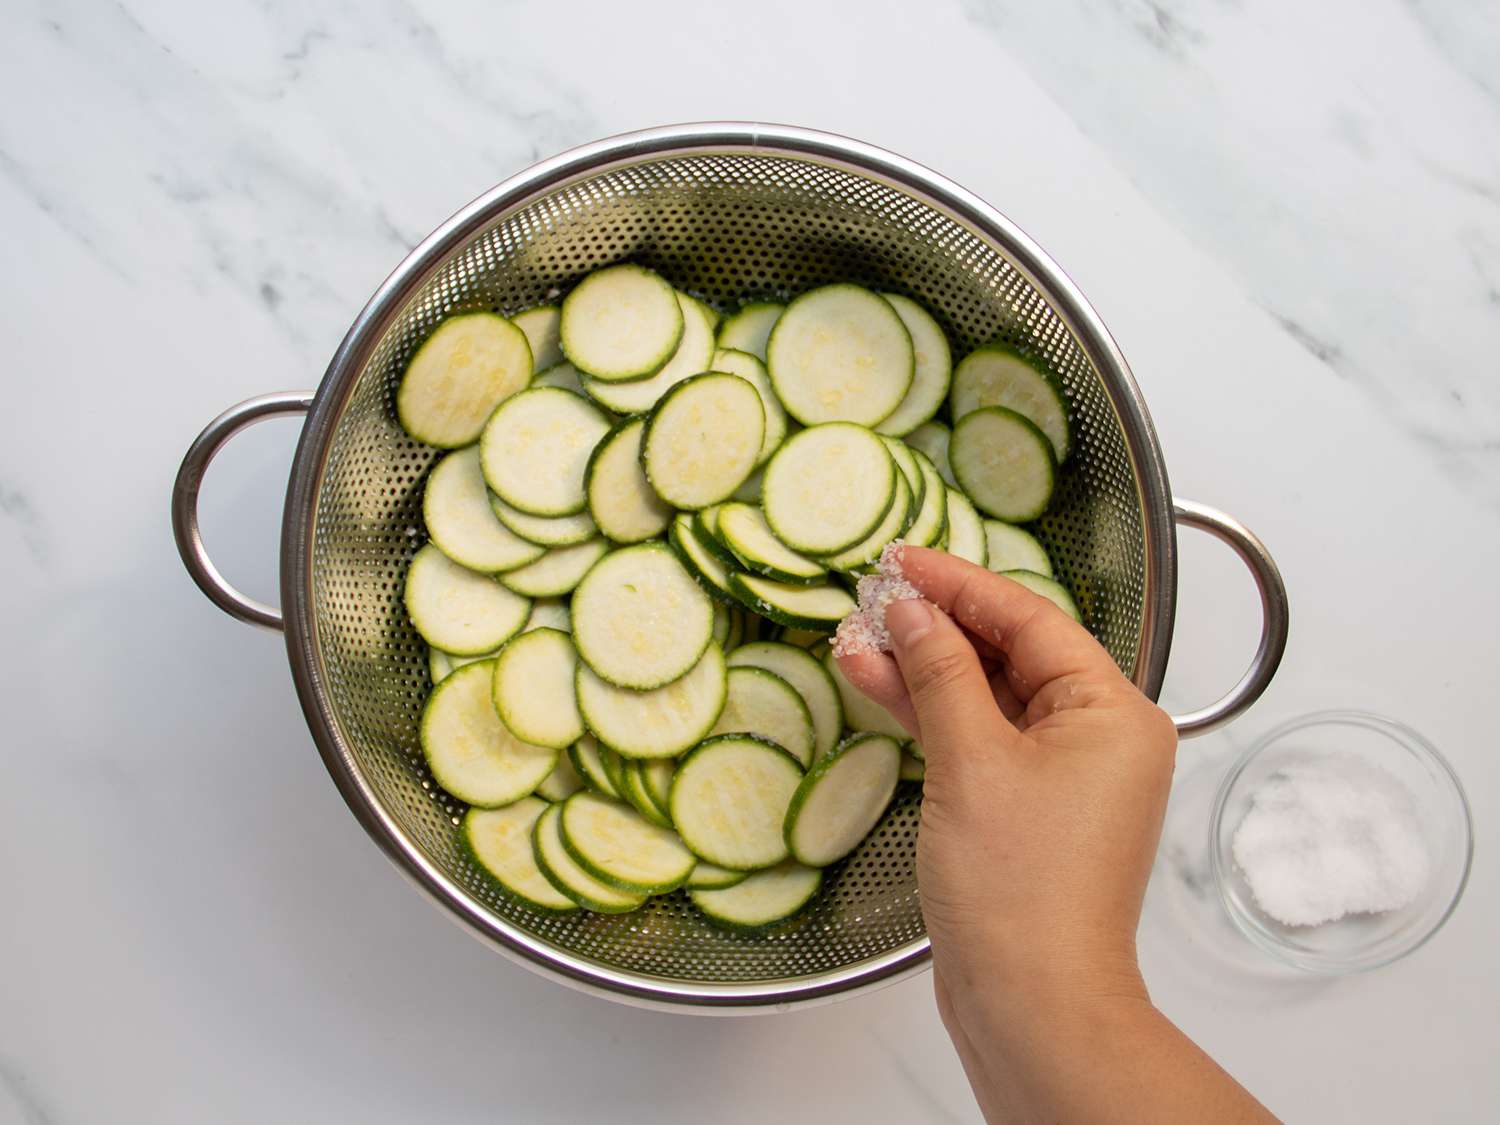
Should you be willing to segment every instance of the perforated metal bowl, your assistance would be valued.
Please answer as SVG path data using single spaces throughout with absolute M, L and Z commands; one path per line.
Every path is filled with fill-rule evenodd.
M 660 898 L 635 915 L 544 917 L 504 899 L 464 856 L 456 829 L 464 807 L 435 786 L 422 762 L 416 723 L 429 686 L 423 647 L 400 601 L 404 567 L 422 541 L 421 485 L 438 452 L 406 438 L 395 419 L 393 392 L 416 344 L 450 313 L 481 308 L 509 314 L 550 299 L 591 269 L 626 258 L 650 265 L 677 285 L 723 305 L 846 279 L 913 296 L 938 315 L 959 353 L 993 338 L 1027 345 L 1060 377 L 1071 405 L 1078 441 L 1052 507 L 1036 528 L 1097 637 L 1142 690 L 1155 699 L 1167 661 L 1176 593 L 1174 518 L 1225 538 L 1249 565 L 1264 602 L 1264 631 L 1254 663 L 1221 702 L 1177 720 L 1184 734 L 1205 730 L 1236 715 L 1261 694 L 1279 661 L 1287 630 L 1285 592 L 1274 564 L 1254 536 L 1225 515 L 1171 498 L 1160 448 L 1128 366 L 1095 313 L 1058 267 L 1012 223 L 973 195 L 923 167 L 865 144 L 802 129 L 751 124 L 710 124 L 651 129 L 572 150 L 504 182 L 455 215 L 407 257 L 376 293 L 347 334 L 316 392 L 272 394 L 235 406 L 208 426 L 186 455 L 173 495 L 174 527 L 186 566 L 205 593 L 232 616 L 285 631 L 290 663 L 310 729 L 337 786 L 373 839 L 428 894 L 481 937 L 540 973 L 635 1003 L 737 1012 L 781 1008 L 872 988 L 923 969 L 929 957 L 912 862 L 921 797 L 905 794 L 854 856 L 830 870 L 822 896 L 799 923 L 768 937 L 733 936 L 708 926 L 679 894 Z M 197 531 L 196 498 L 205 466 L 230 435 L 263 417 L 308 412 L 290 477 L 281 542 L 282 613 L 238 594 L 207 558 Z

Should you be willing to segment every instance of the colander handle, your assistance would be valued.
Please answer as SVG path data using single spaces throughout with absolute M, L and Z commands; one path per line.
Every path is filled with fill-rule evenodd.
M 264 395 L 241 402 L 216 417 L 193 442 L 183 459 L 174 484 L 172 500 L 173 531 L 180 556 L 191 577 L 206 596 L 228 615 L 246 622 L 278 630 L 284 626 L 280 610 L 247 597 L 228 582 L 210 559 L 200 535 L 198 519 L 198 496 L 206 470 L 221 448 L 237 433 L 253 424 L 275 417 L 306 413 L 311 409 L 314 391 L 290 391 Z
M 1259 644 L 1249 667 L 1239 681 L 1226 695 L 1207 707 L 1172 718 L 1180 735 L 1191 736 L 1206 733 L 1232 720 L 1254 703 L 1268 687 L 1278 668 L 1287 643 L 1289 630 L 1289 606 L 1286 588 L 1277 565 L 1262 541 L 1240 522 L 1223 512 L 1203 504 L 1174 497 L 1174 516 L 1178 524 L 1207 532 L 1230 546 L 1247 566 L 1256 584 L 1262 607 L 1262 630 Z

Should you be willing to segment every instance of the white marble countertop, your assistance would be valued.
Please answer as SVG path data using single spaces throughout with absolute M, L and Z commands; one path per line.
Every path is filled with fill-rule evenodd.
M 1295 1120 L 1480 1120 L 1500 1115 L 1493 1057 L 1500 1030 L 1494 938 L 1500 907 L 1486 833 L 1500 818 L 1492 693 L 1500 659 L 1500 86 L 1500 20 L 1492 3 L 1467 0 L 1085 0 L 1016 2 L 678 4 L 118 0 L 21 0 L 0 10 L 0 327 L 7 351 L 0 430 L 0 696 L 11 719 L 0 780 L 0 1121 L 41 1123 L 247 1121 L 976 1121 L 977 1113 L 921 978 L 864 999 L 779 1017 L 718 1020 L 637 1012 L 549 985 L 484 948 L 427 906 L 368 843 L 329 782 L 302 723 L 279 640 L 221 617 L 187 581 L 170 542 L 166 501 L 178 458 L 201 425 L 227 404 L 266 390 L 313 386 L 356 310 L 410 246 L 458 206 L 541 155 L 631 127 L 713 117 L 786 121 L 855 135 L 940 169 L 1007 212 L 1071 272 L 1119 339 L 1152 408 L 1177 492 L 1227 508 L 1262 534 L 1283 567 L 1293 598 L 1293 641 L 1265 700 L 1225 733 L 1184 745 L 1165 847 L 1142 926 L 1143 960 L 1158 1003 L 1274 1109 Z M 1314 981 L 1267 963 L 1231 931 L 1207 896 L 1205 798 L 1235 748 L 1287 716 L 1332 705 L 1371 708 L 1409 720 L 1447 751 L 1470 788 L 1480 847 L 1466 902 L 1436 940 L 1400 964 L 1359 978 Z M 1249 584 L 1224 549 L 1185 534 L 1177 640 L 1164 703 L 1185 709 L 1223 690 L 1249 657 L 1257 618 Z M 279 506 L 296 425 L 262 426 L 226 450 L 205 491 L 205 532 L 216 558 L 250 593 L 274 599 Z

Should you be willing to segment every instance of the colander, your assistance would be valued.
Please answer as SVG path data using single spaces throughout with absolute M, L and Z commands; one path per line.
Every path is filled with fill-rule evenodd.
M 1205 731 L 1243 712 L 1270 683 L 1286 642 L 1288 615 L 1284 585 L 1266 549 L 1244 526 L 1218 511 L 1172 498 L 1154 428 L 1127 364 L 1097 315 L 1057 265 L 1003 215 L 952 182 L 908 160 L 857 141 L 794 127 L 717 122 L 650 129 L 576 148 L 503 182 L 445 222 L 398 266 L 356 318 L 317 390 L 270 394 L 237 405 L 213 421 L 190 447 L 175 483 L 172 518 L 187 570 L 208 597 L 234 618 L 285 631 L 291 669 L 312 735 L 335 783 L 370 836 L 415 883 L 471 931 L 535 971 L 584 990 L 646 1006 L 732 1012 L 781 1009 L 869 990 L 923 970 L 929 957 L 913 869 L 921 794 L 904 792 L 856 853 L 830 870 L 820 897 L 798 923 L 758 938 L 711 928 L 678 893 L 629 915 L 544 917 L 503 897 L 463 853 L 457 828 L 464 808 L 432 782 L 419 749 L 418 718 L 429 687 L 424 645 L 407 619 L 401 597 L 403 570 L 423 539 L 420 501 L 424 476 L 440 453 L 406 438 L 394 417 L 394 391 L 414 347 L 449 313 L 487 308 L 507 314 L 550 300 L 591 269 L 626 259 L 647 264 L 684 289 L 722 305 L 848 279 L 918 299 L 941 319 L 959 354 L 986 340 L 1002 339 L 1039 355 L 1064 386 L 1075 422 L 1076 446 L 1051 508 L 1035 528 L 1097 637 L 1148 697 L 1157 697 L 1168 657 L 1176 597 L 1175 523 L 1198 527 L 1226 541 L 1247 563 L 1262 600 L 1263 630 L 1251 667 L 1227 696 L 1176 721 L 1183 735 Z M 285 502 L 280 559 L 282 612 L 247 598 L 229 584 L 206 555 L 197 527 L 197 495 L 206 466 L 232 434 L 270 416 L 306 413 Z

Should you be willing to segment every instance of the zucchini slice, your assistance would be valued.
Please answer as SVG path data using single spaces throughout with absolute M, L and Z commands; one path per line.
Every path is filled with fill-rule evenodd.
M 951 432 L 950 428 L 942 422 L 930 421 L 923 424 L 906 436 L 905 441 L 911 448 L 926 453 L 938 469 L 946 483 L 951 487 L 957 487 L 957 481 L 953 474 L 948 455 Z
M 618 687 L 597 676 L 586 664 L 580 663 L 575 684 L 579 705 L 585 723 L 601 742 L 629 758 L 674 758 L 700 741 L 711 729 L 724 705 L 727 684 L 724 658 L 718 644 L 710 643 L 696 666 L 684 676 L 663 687 L 644 692 Z
M 635 264 L 622 264 L 598 270 L 584 278 L 563 301 L 560 319 L 560 348 L 574 366 L 595 380 L 610 382 L 644 379 L 661 369 L 673 355 L 684 333 L 684 319 L 673 288 L 656 273 Z
M 492 661 L 480 661 L 453 672 L 430 694 L 420 724 L 421 747 L 434 779 L 451 795 L 475 807 L 499 807 L 531 794 L 554 769 L 559 751 L 530 744 L 516 738 L 500 719 L 491 702 L 490 687 L 494 665 Z
M 495 658 L 500 650 L 498 648 L 481 654 L 459 656 L 434 648 L 429 648 L 429 674 L 434 687 L 454 670 L 467 664 L 482 660 Z
M 954 556 L 981 566 L 986 566 L 988 558 L 988 541 L 985 524 L 970 500 L 959 490 L 945 487 L 949 538 L 946 550 Z
M 1024 569 L 1015 569 L 1002 572 L 1002 576 L 1010 579 L 1052 602 L 1071 617 L 1075 621 L 1082 623 L 1082 617 L 1076 602 L 1067 588 L 1053 578 Z
M 750 873 L 739 871 L 733 871 L 699 860 L 684 886 L 689 890 L 706 890 L 721 889 L 734 886 L 748 878 Z
M 507 895 L 527 906 L 549 913 L 566 913 L 578 909 L 575 901 L 557 890 L 537 866 L 532 841 L 534 826 L 549 804 L 536 797 L 526 797 L 506 807 L 495 809 L 470 808 L 464 817 L 461 832 L 465 845 L 478 866 L 490 876 Z
M 604 765 L 601 748 L 591 734 L 586 734 L 569 749 L 568 756 L 587 786 L 610 797 L 619 799 L 623 797 L 614 783 Z
M 602 882 L 625 892 L 648 895 L 668 892 L 684 883 L 698 860 L 672 830 L 650 823 L 631 807 L 593 793 L 579 792 L 561 805 L 560 828 L 564 848 L 580 867 Z
M 723 889 L 693 889 L 688 892 L 691 901 L 710 921 L 737 932 L 754 933 L 792 918 L 810 903 L 822 884 L 822 871 L 808 868 L 789 860 L 775 867 L 752 874 L 742 882 Z
M 543 548 L 576 544 L 597 536 L 599 531 L 589 513 L 583 512 L 568 516 L 554 517 L 537 516 L 513 508 L 493 492 L 487 492 L 489 506 L 494 517 L 508 530 L 522 539 Z
M 601 678 L 618 686 L 640 690 L 656 689 L 683 676 L 696 665 L 713 637 L 713 604 L 666 544 L 652 542 L 616 550 L 598 562 L 578 585 L 571 603 L 573 638 L 583 661 Z
M 560 309 L 553 305 L 544 305 L 528 309 L 511 317 L 511 322 L 525 334 L 531 352 L 533 375 L 540 373 L 564 361 L 560 341 Z
M 751 474 L 732 495 L 733 500 L 750 503 L 760 503 L 762 494 L 764 473 L 765 466 L 763 465 Z
M 522 631 L 527 632 L 542 628 L 556 629 L 565 632 L 571 632 L 570 612 L 568 603 L 556 598 L 539 598 L 533 601 L 530 614 Z
M 679 763 L 670 794 L 671 817 L 683 841 L 698 857 L 731 870 L 751 870 L 771 866 L 786 858 L 788 851 L 782 830 L 787 810 L 804 772 L 790 753 L 776 744 L 744 734 L 722 735 L 705 741 Z
M 572 591 L 595 563 L 608 553 L 608 544 L 603 538 L 596 538 L 578 544 L 550 548 L 541 558 L 524 566 L 497 576 L 499 581 L 512 591 L 531 597 L 558 597 Z
M 1071 448 L 1071 431 L 1066 400 L 1053 376 L 1038 362 L 1002 345 L 993 344 L 980 347 L 963 359 L 954 372 L 951 405 L 955 425 L 976 410 L 997 406 L 1006 408 L 1025 417 L 1047 436 L 1052 445 L 1056 462 L 1061 463 L 1067 459 Z
M 1026 530 L 999 520 L 985 519 L 983 525 L 986 540 L 987 566 L 998 573 L 1016 570 L 1025 570 L 1050 578 L 1055 577 L 1054 568 L 1047 553 L 1035 536 Z
M 561 754 L 554 770 L 535 790 L 535 795 L 551 802 L 559 802 L 586 787 L 585 779 L 580 775 L 573 762 L 570 747 L 569 752 Z
M 782 627 L 777 629 L 775 639 L 779 642 L 806 650 L 811 649 L 826 642 L 828 638 L 828 634 L 818 631 L 803 630 L 790 627 Z
M 613 383 L 585 377 L 583 383 L 586 394 L 608 409 L 624 415 L 648 412 L 672 387 L 693 376 L 709 369 L 715 345 L 712 312 L 706 305 L 685 294 L 676 293 L 684 325 L 683 337 L 668 362 L 650 377 L 627 383 Z
M 772 531 L 760 508 L 743 503 L 731 502 L 719 507 L 715 521 L 718 536 L 744 568 L 762 576 L 794 584 L 816 584 L 827 580 L 827 570 L 824 566 L 794 551 L 779 540 Z
M 586 731 L 576 705 L 575 685 L 578 655 L 567 632 L 544 628 L 522 633 L 503 648 L 495 664 L 492 688 L 494 706 L 504 724 L 516 737 L 528 743 L 563 750 L 580 739 Z
M 772 302 L 753 302 L 745 305 L 725 319 L 718 332 L 718 343 L 721 348 L 742 351 L 754 356 L 762 361 L 766 360 L 766 346 L 773 328 L 784 310 L 784 305 Z
M 881 522 L 872 533 L 859 543 L 835 555 L 824 556 L 822 560 L 830 569 L 841 572 L 851 572 L 874 563 L 888 544 L 901 536 L 916 515 L 917 509 L 912 502 L 912 492 L 904 474 L 898 474 L 896 481 L 896 496 Z M 920 470 L 914 470 L 925 489 L 925 482 Z
M 776 323 L 767 344 L 767 364 L 775 391 L 790 415 L 807 426 L 840 421 L 872 426 L 886 419 L 903 400 L 914 378 L 914 354 L 911 336 L 891 304 L 873 292 L 851 284 L 833 284 L 810 290 L 791 301 Z
M 659 827 L 671 829 L 672 825 L 666 814 L 659 808 L 649 792 L 641 767 L 647 763 L 637 760 L 629 760 L 622 763 L 621 777 L 625 800 L 650 823 Z M 664 763 L 670 765 L 672 761 L 663 759 Z
M 664 531 L 675 513 L 653 490 L 642 466 L 640 457 L 645 418 L 637 416 L 623 420 L 596 446 L 588 461 L 585 474 L 586 503 L 593 522 L 614 542 L 627 544 L 649 540 Z
M 890 437 L 883 437 L 887 448 L 910 489 L 910 511 L 901 529 L 903 533 L 916 516 L 926 498 L 927 484 L 927 476 L 923 473 L 918 460 L 918 452 L 899 439 Z
M 792 754 L 805 769 L 814 760 L 815 733 L 810 711 L 804 700 L 788 682 L 774 673 L 758 667 L 733 666 L 728 669 L 726 703 L 709 736 L 729 734 L 751 734 L 770 741 Z
M 793 858 L 806 866 L 823 867 L 850 854 L 876 825 L 889 804 L 898 783 L 902 753 L 900 743 L 886 735 L 870 733 L 851 738 L 822 760 L 804 777 L 790 803 L 784 826 L 786 841 Z
M 807 707 L 814 731 L 814 760 L 827 755 L 837 745 L 843 726 L 843 709 L 836 685 L 826 668 L 804 648 L 786 642 L 760 641 L 743 645 L 732 652 L 727 661 L 731 672 L 738 667 L 760 668 L 779 676 L 795 690 Z
M 442 322 L 410 359 L 396 394 L 396 412 L 401 425 L 414 439 L 442 448 L 458 448 L 476 441 L 495 407 L 527 386 L 532 376 L 532 358 L 525 334 L 507 319 L 488 312 L 453 315 Z
M 897 467 L 883 440 L 869 429 L 848 423 L 831 423 L 806 429 L 789 438 L 767 464 L 763 485 L 763 510 L 776 537 L 793 549 L 813 555 L 833 555 L 859 543 L 876 529 L 895 498 Z
M 1007 522 L 1018 523 L 1035 519 L 1045 511 L 1055 486 L 1056 466 L 1052 445 L 1044 434 L 1025 417 L 1004 407 L 992 406 L 972 411 L 956 424 L 949 449 L 950 460 L 959 485 L 981 512 Z
M 824 665 L 836 685 L 843 708 L 844 720 L 847 727 L 856 732 L 870 732 L 888 735 L 899 742 L 905 742 L 910 736 L 903 726 L 881 706 L 851 684 L 843 675 L 833 654 L 829 652 L 823 658 Z
M 903 750 L 899 775 L 901 781 L 923 781 L 925 777 L 925 761 L 908 750 Z
M 547 368 L 534 377 L 531 387 L 552 387 L 570 391 L 581 396 L 587 395 L 579 373 L 573 365 L 564 360 Z
M 759 395 L 764 413 L 764 431 L 761 447 L 756 462 L 757 466 L 765 463 L 786 438 L 789 427 L 788 416 L 773 388 L 762 360 L 747 352 L 722 347 L 714 353 L 712 364 L 713 370 L 736 375 L 752 385 Z
M 585 508 L 584 474 L 590 453 L 611 428 L 607 418 L 590 400 L 556 387 L 535 387 L 514 396 L 497 408 L 484 428 L 480 443 L 483 474 L 490 488 L 511 507 L 535 516 L 556 517 L 577 514 Z
M 404 588 L 405 607 L 417 631 L 430 646 L 455 656 L 473 656 L 493 651 L 522 629 L 531 607 L 528 599 L 509 590 L 492 577 L 467 569 L 447 558 L 436 545 L 429 544 L 418 550 L 407 570 Z
M 692 513 L 692 532 L 704 548 L 728 567 L 736 569 L 741 565 L 739 560 L 722 537 L 719 526 L 719 517 L 726 504 L 715 504 Z
M 904 536 L 909 543 L 919 546 L 937 546 L 943 541 L 947 531 L 947 487 L 931 460 L 917 450 L 911 452 L 924 478 L 923 500 Z
M 917 302 L 897 294 L 883 292 L 882 296 L 894 308 L 911 337 L 914 354 L 914 373 L 912 383 L 898 407 L 876 427 L 881 434 L 903 436 L 930 419 L 937 411 L 948 394 L 952 373 L 951 351 L 945 333 L 930 312 Z
M 668 391 L 651 411 L 642 440 L 641 462 L 653 490 L 668 503 L 680 509 L 694 510 L 726 500 L 757 466 L 764 430 L 764 413 L 756 387 L 738 376 L 720 372 L 707 372 L 689 378 Z
M 675 775 L 676 761 L 671 759 L 637 760 L 636 765 L 644 785 L 645 792 L 660 815 L 670 824 L 670 788 L 672 779 Z
M 533 831 L 533 849 L 538 868 L 546 879 L 559 891 L 587 910 L 597 913 L 624 913 L 637 909 L 644 903 L 646 896 L 621 891 L 593 877 L 576 862 L 566 849 L 560 829 L 560 817 L 564 804 L 552 804 L 540 814 Z
M 730 589 L 745 605 L 761 615 L 783 625 L 832 633 L 840 620 L 855 608 L 855 600 L 845 589 L 834 585 L 810 586 L 781 583 L 752 575 L 736 573 L 729 577 Z
M 489 503 L 490 496 L 481 472 L 478 446 L 469 446 L 446 455 L 433 469 L 424 488 L 423 517 L 430 538 L 450 559 L 472 570 L 491 573 L 512 569 L 540 557 L 544 549 L 513 532 L 498 520 Z
M 729 581 L 731 572 L 719 558 L 709 552 L 694 530 L 692 514 L 682 513 L 675 518 L 668 532 L 668 541 L 691 575 L 710 596 L 728 605 L 740 606 L 739 598 L 730 590 Z

